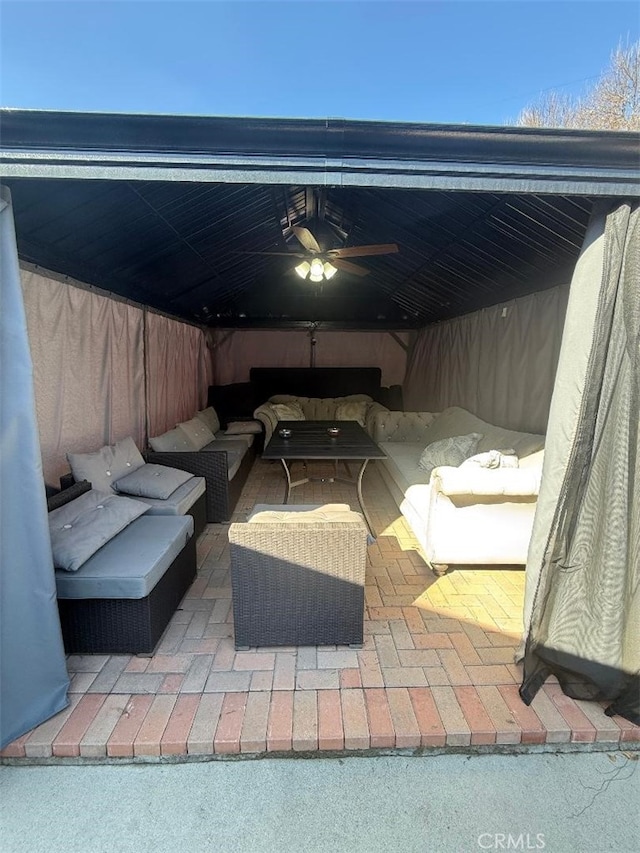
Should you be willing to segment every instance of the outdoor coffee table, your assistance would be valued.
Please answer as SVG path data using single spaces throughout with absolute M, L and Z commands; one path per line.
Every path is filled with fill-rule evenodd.
M 286 476 L 286 491 L 284 503 L 288 503 L 292 489 L 311 481 L 332 482 L 344 482 L 355 484 L 360 507 L 370 531 L 374 533 L 362 496 L 362 478 L 369 460 L 385 458 L 386 454 L 356 421 L 306 421 L 283 421 L 279 422 L 262 454 L 263 459 L 281 460 Z M 293 481 L 288 463 L 295 460 L 328 460 L 334 462 L 335 475 L 331 477 L 307 477 Z M 361 462 L 357 475 L 352 477 L 348 464 L 351 460 Z M 344 478 L 338 475 L 338 462 L 342 462 L 349 476 Z M 335 438 L 328 433 L 328 429 L 337 426 L 341 430 Z M 279 432 L 284 429 L 291 430 L 291 435 L 283 438 Z

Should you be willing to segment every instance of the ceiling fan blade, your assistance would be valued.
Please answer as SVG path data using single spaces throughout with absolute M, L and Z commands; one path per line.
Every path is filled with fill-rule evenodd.
M 347 247 L 328 251 L 327 254 L 334 258 L 341 258 L 390 254 L 399 252 L 398 244 L 376 244 L 374 245 Z
M 369 274 L 369 270 L 356 264 L 337 258 L 332 257 L 329 262 L 340 270 L 359 276 L 365 276 Z
M 241 251 L 235 251 L 231 254 L 236 254 L 260 256 L 284 256 L 292 258 L 302 258 L 307 257 L 306 253 L 289 251 L 285 252 Z
M 292 226 L 292 231 L 304 248 L 315 253 L 320 253 L 321 249 L 316 239 L 313 235 L 307 228 L 299 226 Z

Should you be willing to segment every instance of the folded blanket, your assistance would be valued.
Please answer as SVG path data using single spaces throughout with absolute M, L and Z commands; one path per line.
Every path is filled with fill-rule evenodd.
M 480 453 L 470 457 L 463 462 L 457 467 L 479 467 L 492 469 L 501 468 L 515 468 L 519 467 L 519 460 L 513 449 L 505 449 L 499 450 L 495 449 Z

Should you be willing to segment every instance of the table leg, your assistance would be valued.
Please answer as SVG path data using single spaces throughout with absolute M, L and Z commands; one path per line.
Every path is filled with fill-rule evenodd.
M 357 487 L 357 495 L 360 506 L 367 525 L 372 536 L 375 537 L 375 531 L 374 531 L 368 514 L 364 504 L 362 493 L 362 480 L 364 472 L 368 462 L 368 459 L 364 459 L 358 473 L 356 485 Z
M 281 458 L 281 462 L 283 466 L 285 472 L 286 478 L 286 488 L 285 495 L 284 504 L 288 504 L 291 488 L 291 475 L 285 459 Z

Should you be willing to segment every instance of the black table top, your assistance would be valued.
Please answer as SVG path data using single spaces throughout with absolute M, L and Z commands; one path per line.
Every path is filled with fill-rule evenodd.
M 357 421 L 306 421 L 283 421 L 278 423 L 272 437 L 262 453 L 263 459 L 368 459 L 385 458 L 386 454 L 373 440 Z M 340 433 L 336 438 L 328 434 L 327 429 L 336 426 L 340 427 Z M 289 438 L 280 437 L 279 430 L 283 428 L 288 428 L 293 432 Z

